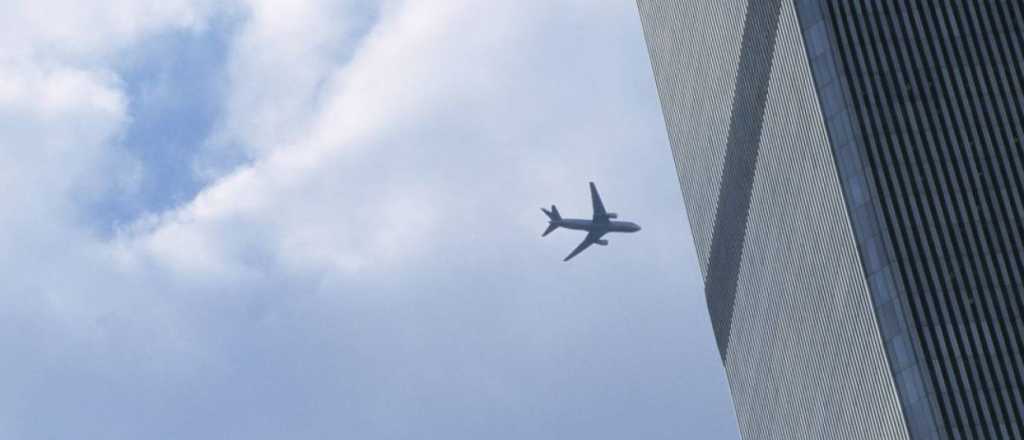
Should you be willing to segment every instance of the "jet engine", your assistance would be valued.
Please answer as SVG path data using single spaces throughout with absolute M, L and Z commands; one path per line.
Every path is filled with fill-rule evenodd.
M 616 219 L 617 217 L 617 213 L 608 213 L 606 214 L 607 218 L 612 219 Z
M 595 240 L 595 243 L 599 245 L 604 246 L 608 245 L 608 240 L 602 239 L 597 239 L 599 240 Z

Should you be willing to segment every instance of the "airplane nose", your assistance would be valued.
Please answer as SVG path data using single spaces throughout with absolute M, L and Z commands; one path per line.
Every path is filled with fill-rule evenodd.
M 638 225 L 634 224 L 633 227 L 634 225 L 634 231 L 640 231 L 642 228 Z

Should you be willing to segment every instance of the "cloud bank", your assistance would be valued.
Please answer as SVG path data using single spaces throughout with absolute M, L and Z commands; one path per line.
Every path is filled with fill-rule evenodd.
M 736 434 L 699 292 L 700 285 L 634 5 L 628 2 L 318 1 L 111 1 L 99 6 L 52 0 L 15 6 L 0 22 L 0 208 L 0 311 L 0 345 L 10 360 L 0 377 L 0 437 L 9 438 L 559 438 L 675 438 L 696 432 L 717 438 Z M 598 180 L 608 206 L 646 226 L 643 234 L 618 239 L 567 266 L 558 262 L 580 237 L 562 232 L 540 241 L 543 219 L 536 206 L 557 202 L 563 212 L 586 216 L 586 180 Z M 200 47 L 199 67 L 179 60 L 186 44 Z M 165 120 L 174 108 L 184 109 L 175 125 Z M 111 211 L 111 200 L 138 208 Z M 204 118 L 187 118 L 192 109 L 205 108 Z

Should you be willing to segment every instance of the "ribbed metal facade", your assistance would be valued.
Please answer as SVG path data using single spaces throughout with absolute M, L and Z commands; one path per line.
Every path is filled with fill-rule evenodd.
M 908 326 L 924 384 L 920 393 L 900 389 L 906 402 L 923 397 L 932 413 L 908 412 L 915 438 L 929 438 L 933 428 L 939 438 L 1024 438 L 1022 389 L 1024 330 L 1021 313 L 1024 297 L 1020 274 L 1024 273 L 1021 193 L 1024 179 L 1024 63 L 1023 4 L 1018 1 L 973 0 L 895 1 L 815 0 L 810 8 L 819 10 L 836 65 L 838 92 L 853 119 L 851 149 L 861 157 L 870 203 L 880 219 L 879 244 L 882 259 L 893 268 L 896 298 L 901 301 Z M 829 75 L 815 68 L 815 76 Z
M 714 1 L 640 0 L 639 5 L 671 142 L 705 280 L 709 309 L 727 372 L 741 433 L 747 439 L 909 438 L 887 358 L 807 56 L 795 5 L 784 0 Z
M 1024 439 L 1024 321 L 1024 223 L 1024 2 L 999 0 L 638 0 L 641 15 L 704 278 L 709 310 L 731 387 L 741 433 L 746 439 L 899 438 L 928 439 Z
M 810 64 L 845 195 L 845 199 L 874 304 L 874 308 L 911 438 L 918 439 L 948 438 L 940 434 L 936 418 L 936 408 L 933 401 L 927 398 L 927 376 L 917 335 L 908 321 L 906 296 L 899 293 L 898 270 L 888 257 L 877 195 L 865 164 L 866 160 L 849 95 L 845 87 L 847 77 L 841 68 L 826 16 L 827 6 L 820 0 L 798 0 L 796 4 Z
M 694 148 L 672 148 L 678 173 L 688 177 L 679 181 L 686 201 L 699 262 L 702 272 L 706 272 L 731 116 L 733 92 L 735 88 L 747 1 L 735 1 L 728 4 L 695 1 L 680 5 L 665 1 L 639 1 L 645 32 L 655 72 L 659 72 L 657 82 L 671 145 L 695 144 Z

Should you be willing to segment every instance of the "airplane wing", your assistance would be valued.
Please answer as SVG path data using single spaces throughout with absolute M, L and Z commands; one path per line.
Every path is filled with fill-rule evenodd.
M 596 242 L 599 238 L 599 234 L 594 233 L 590 232 L 584 239 L 563 261 L 567 261 L 577 255 Z
M 609 221 L 609 217 L 594 183 L 590 182 L 590 186 L 593 208 L 593 222 L 599 222 L 606 223 Z

